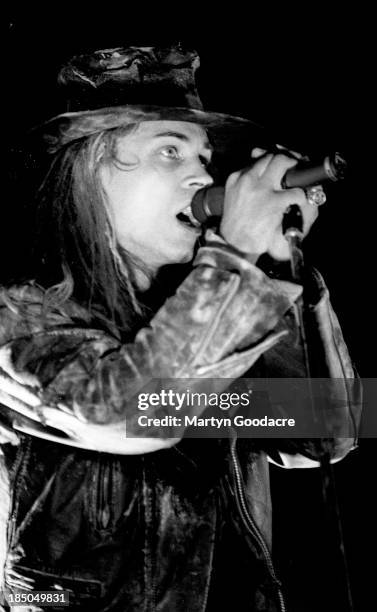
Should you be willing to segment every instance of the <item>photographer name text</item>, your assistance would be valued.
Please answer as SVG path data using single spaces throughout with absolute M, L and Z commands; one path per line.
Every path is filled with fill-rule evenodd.
M 260 418 L 249 418 L 241 415 L 237 415 L 231 418 L 227 417 L 206 417 L 192 416 L 186 415 L 182 417 L 167 415 L 161 418 L 149 417 L 145 415 L 138 416 L 138 425 L 141 427 L 185 427 L 214 428 L 218 429 L 235 426 L 236 427 L 295 427 L 295 419 L 291 418 L 273 418 L 265 416 Z

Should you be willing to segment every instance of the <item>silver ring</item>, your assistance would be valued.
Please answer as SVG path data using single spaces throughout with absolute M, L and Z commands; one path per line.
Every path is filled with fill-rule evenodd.
M 324 191 L 321 185 L 317 185 L 309 187 L 305 190 L 307 201 L 311 204 L 315 206 L 319 206 L 323 205 L 326 201 L 326 196 Z

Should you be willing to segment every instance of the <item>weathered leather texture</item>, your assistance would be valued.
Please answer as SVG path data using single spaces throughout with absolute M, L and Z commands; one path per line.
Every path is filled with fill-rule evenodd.
M 22 434 L 17 448 L 5 443 L 1 485 L 3 493 L 2 509 L 3 526 L 9 517 L 5 557 L 5 585 L 9 588 L 20 586 L 33 590 L 69 589 L 72 609 L 161 612 L 203 612 L 212 609 L 218 593 L 224 588 L 221 570 L 225 542 L 231 542 L 232 557 L 229 561 L 238 609 L 279 611 L 277 584 L 266 557 L 271 538 L 271 508 L 266 447 L 261 440 L 184 440 L 172 447 L 152 453 L 130 456 L 73 448 Z M 191 274 L 146 327 L 140 330 L 132 344 L 124 345 L 108 333 L 93 327 L 89 314 L 72 302 L 41 320 L 42 295 L 36 286 L 2 291 L 0 303 L 1 347 L 19 384 L 22 378 L 43 402 L 59 411 L 59 401 L 80 421 L 120 428 L 125 420 L 132 432 L 136 393 L 154 378 L 171 379 L 224 379 L 224 387 L 256 366 L 256 373 L 261 355 L 279 365 L 279 346 L 288 342 L 292 329 L 288 320 L 295 300 L 302 291 L 298 287 L 269 279 L 263 272 L 222 244 L 212 244 L 200 250 Z M 323 362 L 328 376 L 344 377 L 345 419 L 348 414 L 353 372 L 336 317 L 329 305 L 327 290 L 318 282 L 318 303 L 311 312 L 323 350 Z M 300 439 L 282 444 L 281 451 L 315 459 L 319 446 Z M 331 451 L 334 457 L 344 456 L 354 444 L 352 439 L 335 441 Z M 255 527 L 246 527 L 239 496 L 246 500 L 246 509 Z M 247 567 L 247 580 L 240 579 Z M 155 415 L 161 414 L 161 407 L 155 407 Z

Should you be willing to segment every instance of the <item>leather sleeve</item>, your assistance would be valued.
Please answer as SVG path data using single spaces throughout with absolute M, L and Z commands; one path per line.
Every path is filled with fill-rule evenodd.
M 12 361 L 19 376 L 34 376 L 36 385 L 42 385 L 42 402 L 60 411 L 60 418 L 64 418 L 60 405 L 81 423 L 122 427 L 126 422 L 127 436 L 134 435 L 136 419 L 139 415 L 136 402 L 139 391 L 153 391 L 157 382 L 166 379 L 194 379 L 194 386 L 209 378 L 223 379 L 221 391 L 234 379 L 243 375 L 262 353 L 279 341 L 286 334 L 283 317 L 301 291 L 299 287 L 287 292 L 257 268 L 225 245 L 218 243 L 200 249 L 191 273 L 179 288 L 175 296 L 167 300 L 148 326 L 140 330 L 132 344 L 122 345 L 112 337 L 100 331 L 66 327 L 51 329 L 12 343 Z M 160 427 L 148 429 L 148 436 L 163 436 Z M 164 408 L 157 405 L 149 414 L 163 416 Z

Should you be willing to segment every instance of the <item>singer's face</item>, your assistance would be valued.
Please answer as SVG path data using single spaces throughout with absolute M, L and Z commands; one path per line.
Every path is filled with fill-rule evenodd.
M 187 217 L 181 217 L 187 210 L 195 192 L 213 182 L 206 168 L 211 156 L 211 150 L 205 130 L 197 124 L 186 122 L 164 121 L 151 121 L 140 123 L 135 131 L 119 138 L 117 145 L 116 159 L 101 168 L 101 177 L 109 205 L 118 242 L 128 251 L 142 260 L 153 273 L 165 264 L 186 262 L 191 260 L 195 243 L 201 230 L 193 226 Z

